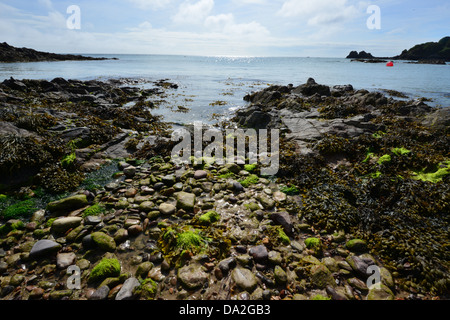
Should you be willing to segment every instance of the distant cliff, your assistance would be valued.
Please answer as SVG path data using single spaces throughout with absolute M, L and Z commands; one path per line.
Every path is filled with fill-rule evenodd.
M 437 42 L 429 42 L 417 45 L 408 50 L 404 50 L 399 56 L 394 57 L 395 59 L 408 60 L 434 60 L 439 59 L 447 61 L 450 61 L 450 37 L 448 36 L 443 38 Z
M 89 60 L 108 60 L 108 58 L 100 58 L 88 57 L 80 55 L 60 54 L 36 51 L 37 50 L 26 48 L 19 48 L 8 45 L 5 41 L 4 43 L 0 43 L 0 62 L 29 62 L 52 61 L 57 61 L 74 60 L 78 61 Z
M 445 61 L 450 61 L 450 37 L 448 36 L 443 38 L 437 42 L 429 42 L 417 45 L 408 50 L 405 49 L 401 54 L 393 57 L 373 57 L 372 54 L 362 51 L 358 53 L 357 51 L 351 51 L 349 55 L 345 58 L 352 59 L 378 59 L 401 60 L 414 60 L 420 63 L 440 63 L 445 64 Z

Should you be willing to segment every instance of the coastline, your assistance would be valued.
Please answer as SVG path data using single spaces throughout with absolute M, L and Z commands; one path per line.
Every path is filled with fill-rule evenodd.
M 353 89 L 351 85 L 328 87 L 310 79 L 301 86 L 272 86 L 244 97 L 249 106 L 237 111 L 232 123 L 222 123 L 223 128 L 236 124 L 245 128 L 275 128 L 282 132 L 279 174 L 275 177 L 261 177 L 257 167 L 240 165 L 189 165 L 181 175 L 169 157 L 172 147 L 169 126 L 151 113 L 154 104 L 148 99 L 178 88 L 169 81 L 156 81 L 152 89 L 133 88 L 120 81 L 80 81 L 57 78 L 51 81 L 6 79 L 0 86 L 2 147 L 2 178 L 23 177 L 14 193 L 3 191 L 2 203 L 18 198 L 16 212 L 4 206 L 1 230 L 2 262 L 2 299 L 116 299 L 124 295 L 138 299 L 183 299 L 195 297 L 205 299 L 422 299 L 443 298 L 449 281 L 445 257 L 447 223 L 442 214 L 448 210 L 448 202 L 440 196 L 448 193 L 448 111 L 431 107 L 419 100 L 400 101 L 381 93 Z M 83 271 L 81 291 L 59 285 L 69 279 L 65 269 L 74 262 Z M 42 188 L 61 194 L 62 199 L 35 211 L 31 200 L 43 193 Z M 367 288 L 367 266 L 376 265 L 382 270 L 382 289 Z M 92 280 L 93 269 L 100 270 L 103 260 L 119 262 L 119 270 Z M 101 185 L 95 173 L 103 169 L 107 177 Z M 82 182 L 84 173 L 90 177 L 89 184 Z M 16 268 L 18 264 L 25 266 L 25 271 Z

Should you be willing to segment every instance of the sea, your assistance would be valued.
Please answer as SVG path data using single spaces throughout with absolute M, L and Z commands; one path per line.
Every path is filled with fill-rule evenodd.
M 178 85 L 178 89 L 168 89 L 163 96 L 157 98 L 159 107 L 152 113 L 163 116 L 165 121 L 177 124 L 187 124 L 200 121 L 206 124 L 213 124 L 229 118 L 238 109 L 244 107 L 247 103 L 242 99 L 246 94 L 263 89 L 270 85 L 286 85 L 291 84 L 295 86 L 305 83 L 308 78 L 314 78 L 317 83 L 332 86 L 350 84 L 356 89 L 366 89 L 371 91 L 395 90 L 404 93 L 410 100 L 424 97 L 432 100 L 428 104 L 439 107 L 450 107 L 450 65 L 411 64 L 406 61 L 394 61 L 394 67 L 388 67 L 383 63 L 362 63 L 340 58 L 288 57 L 246 57 L 161 55 L 88 55 L 95 57 L 117 58 L 117 60 L 16 63 L 0 63 L 0 82 L 11 77 L 18 79 L 40 79 L 51 80 L 57 77 L 68 79 L 91 80 L 125 79 L 124 84 L 146 88 L 155 87 L 154 82 L 164 80 Z

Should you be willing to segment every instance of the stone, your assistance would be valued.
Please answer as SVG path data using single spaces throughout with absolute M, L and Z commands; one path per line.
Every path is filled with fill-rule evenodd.
M 278 202 L 282 202 L 286 201 L 287 197 L 288 196 L 284 193 L 280 191 L 275 191 L 273 194 L 273 199 Z
M 360 239 L 352 239 L 346 243 L 346 248 L 352 252 L 360 252 L 358 253 L 366 252 L 368 248 L 367 249 L 367 245 L 365 241 Z
M 311 283 L 316 286 L 322 289 L 326 288 L 328 285 L 332 286 L 336 285 L 335 281 L 330 271 L 322 264 L 316 264 L 311 267 L 310 272 L 311 278 Z
M 114 258 L 108 259 L 109 258 L 104 258 L 93 268 L 89 276 L 89 282 L 93 283 L 102 281 L 107 278 L 116 277 L 120 276 L 121 268 L 120 262 Z
M 197 180 L 206 178 L 208 174 L 206 171 L 202 170 L 199 170 L 195 171 L 194 175 L 194 179 L 198 179 Z
M 77 195 L 63 199 L 57 201 L 51 202 L 47 205 L 47 210 L 51 212 L 49 213 L 56 214 L 62 214 L 66 213 L 88 206 L 88 201 L 86 195 L 82 194 L 84 195 Z
M 280 284 L 281 285 L 286 283 L 287 281 L 287 275 L 285 271 L 278 265 L 276 265 L 274 269 L 274 276 L 276 283 Z
M 271 209 L 275 207 L 275 201 L 268 196 L 264 194 L 263 194 L 258 197 L 258 199 L 259 201 L 265 209 Z
M 286 212 L 275 212 L 270 215 L 271 220 L 276 224 L 281 225 L 283 228 L 284 232 L 288 235 L 292 235 L 294 230 L 293 224 L 290 215 Z
M 251 255 L 255 262 L 259 263 L 264 264 L 267 262 L 268 257 L 268 253 L 267 248 L 263 245 L 260 245 L 250 248 L 249 253 Z
M 196 198 L 195 194 L 183 192 L 179 192 L 177 195 L 177 203 L 176 207 L 179 209 L 182 209 L 188 212 L 193 211 L 196 199 Z
M 139 210 L 147 213 L 151 211 L 152 211 L 155 206 L 155 204 L 151 201 L 143 201 L 139 206 Z
M 149 272 L 153 267 L 154 266 L 152 262 L 147 261 L 145 262 L 141 262 L 143 263 L 139 264 L 135 273 L 135 275 L 139 280 L 139 278 L 144 279 L 148 276 L 147 275 Z
M 268 258 L 269 262 L 273 264 L 274 265 L 280 265 L 282 262 L 282 257 L 280 253 L 281 252 L 275 251 L 270 251 L 268 254 Z
M 88 216 L 84 218 L 84 224 L 87 225 L 96 225 L 102 222 L 102 221 L 101 217 L 97 216 Z
M 136 167 L 130 165 L 130 166 L 127 167 L 123 169 L 123 172 L 127 178 L 131 178 L 135 176 L 136 172 Z
M 64 217 L 66 218 L 61 218 L 54 221 L 53 222 L 51 226 L 51 232 L 54 233 L 59 234 L 63 234 L 67 232 L 69 230 L 78 227 L 81 223 L 83 219 L 84 218 L 78 217 Z
M 369 276 L 368 272 L 369 264 L 358 256 L 348 256 L 345 261 L 346 261 L 357 274 L 365 278 Z
M 382 283 L 386 285 L 386 286 L 390 288 L 394 288 L 395 287 L 395 283 L 391 274 L 386 268 L 382 267 L 380 269 L 380 274 L 382 279 Z
M 366 283 L 365 283 L 361 280 L 357 278 L 353 277 L 354 278 L 349 278 L 347 281 L 349 285 L 358 290 L 361 292 L 366 292 L 368 291 L 368 287 L 367 287 Z
M 373 285 L 369 288 L 369 292 L 366 299 L 369 300 L 394 300 L 395 297 L 392 291 L 386 286 L 382 284 L 380 285 Z
M 222 271 L 222 275 L 226 276 L 230 270 L 236 266 L 236 259 L 233 257 L 229 257 L 219 262 L 218 266 L 221 271 Z
M 61 245 L 51 240 L 39 240 L 39 241 L 35 243 L 30 252 L 29 257 L 33 259 L 51 254 L 53 254 L 60 250 L 62 247 Z
M 250 293 L 254 291 L 258 285 L 257 280 L 255 276 L 251 270 L 244 268 L 238 267 L 233 270 L 232 274 L 232 278 L 236 285 L 243 290 L 250 292 Z
M 334 258 L 330 257 L 326 257 L 322 259 L 322 263 L 332 272 L 337 272 L 339 271 L 339 267 L 338 263 Z
M 101 249 L 105 251 L 112 252 L 116 250 L 116 244 L 114 239 L 110 236 L 102 232 L 95 232 L 91 234 L 91 238 L 94 243 Z
M 89 300 L 106 300 L 110 291 L 110 288 L 106 285 L 104 285 L 102 286 L 96 290 L 94 292 L 89 298 Z
M 163 176 L 161 181 L 166 185 L 169 186 L 173 186 L 176 182 L 176 178 L 174 174 L 170 174 L 170 175 Z
M 159 208 L 158 208 L 161 214 L 164 215 L 171 215 L 175 214 L 176 210 L 176 207 L 174 205 L 167 203 L 164 203 L 160 204 Z
M 73 291 L 71 290 L 55 290 L 51 292 L 50 291 L 49 298 L 51 300 L 60 300 L 66 297 L 70 297 L 72 295 Z
M 115 300 L 130 300 L 134 298 L 134 292 L 133 294 L 134 289 L 138 287 L 140 283 L 137 278 L 131 277 L 125 281 L 120 290 L 117 294 L 115 298 Z
M 183 267 L 179 269 L 178 274 L 178 279 L 187 289 L 192 290 L 197 289 L 201 287 L 208 282 L 209 275 L 203 270 L 203 267 L 199 264 L 195 263 Z
M 12 276 L 10 280 L 9 285 L 14 286 L 14 287 L 18 286 L 25 280 L 25 276 L 22 274 L 16 274 Z
M 142 233 L 143 231 L 143 227 L 140 225 L 131 225 L 127 230 L 129 235 L 133 237 L 135 237 Z
M 67 252 L 69 253 L 58 253 L 57 256 L 57 260 L 56 264 L 58 268 L 63 269 L 75 264 L 76 256 L 76 254 L 72 252 Z

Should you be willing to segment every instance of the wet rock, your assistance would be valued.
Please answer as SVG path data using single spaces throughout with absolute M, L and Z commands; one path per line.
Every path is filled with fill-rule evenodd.
M 280 284 L 281 285 L 286 283 L 287 281 L 287 275 L 285 271 L 278 265 L 276 265 L 274 269 L 274 276 L 276 283 Z
M 51 232 L 54 233 L 58 234 L 62 234 L 66 233 L 69 229 L 72 229 L 78 227 L 81 223 L 83 219 L 84 218 L 78 217 L 67 217 L 65 218 L 61 218 L 54 221 L 53 222 L 51 226 Z
M 369 266 L 373 264 L 373 262 L 370 264 L 366 261 L 357 256 L 348 256 L 345 261 L 346 261 L 357 274 L 365 278 L 369 277 L 368 270 Z
M 138 287 L 140 283 L 137 278 L 131 277 L 125 281 L 120 290 L 117 294 L 115 298 L 115 300 L 130 300 L 134 298 L 134 292 L 133 294 L 134 289 Z
M 136 172 L 136 167 L 130 165 L 130 166 L 127 167 L 123 169 L 123 172 L 127 178 L 131 178 L 135 176 Z
M 234 257 L 230 257 L 220 261 L 218 265 L 223 275 L 226 276 L 230 270 L 236 266 L 236 260 Z
M 64 214 L 84 207 L 88 205 L 88 201 L 86 195 L 82 194 L 84 195 L 77 195 L 56 201 L 52 202 L 47 205 L 47 210 L 48 210 L 53 214 Z
M 203 269 L 202 265 L 195 263 L 183 267 L 179 269 L 178 274 L 178 278 L 181 283 L 188 289 L 192 290 L 197 289 L 203 286 L 208 281 L 209 277 L 207 273 Z
M 208 174 L 206 171 L 202 170 L 199 170 L 195 171 L 194 175 L 194 179 L 198 179 L 197 180 L 206 178 Z
M 92 240 L 101 250 L 112 252 L 116 250 L 116 244 L 113 238 L 110 236 L 102 232 L 95 232 L 90 235 L 92 239 Z
M 161 214 L 164 215 L 171 215 L 175 214 L 176 210 L 176 207 L 174 205 L 167 203 L 162 203 L 158 208 Z
M 145 212 L 149 212 L 153 210 L 155 206 L 155 204 L 151 201 L 143 201 L 139 206 L 139 210 Z
M 346 248 L 351 251 L 360 253 L 368 251 L 367 244 L 364 240 L 358 239 L 352 239 L 346 243 Z
M 322 96 L 331 96 L 331 94 L 330 87 L 323 85 L 317 84 L 313 78 L 309 78 L 306 83 L 306 84 L 301 85 L 293 89 L 292 92 L 297 94 L 301 94 L 305 96 L 311 96 L 315 94 L 318 94 Z
M 108 297 L 109 292 L 110 294 L 110 289 L 107 285 L 103 285 L 94 292 L 89 298 L 89 300 L 106 300 Z
M 382 284 L 380 285 L 373 285 L 369 288 L 369 292 L 367 296 L 367 300 L 394 300 L 394 295 L 392 291 L 386 286 Z
M 243 290 L 247 291 L 251 293 L 252 292 L 256 289 L 257 285 L 257 280 L 254 274 L 249 270 L 244 268 L 238 267 L 233 270 L 232 274 L 232 278 L 236 285 Z
M 268 257 L 268 252 L 267 248 L 263 245 L 260 245 L 250 248 L 249 253 L 251 255 L 255 262 L 263 264 L 266 264 Z
M 58 268 L 62 269 L 66 268 L 71 265 L 74 265 L 75 263 L 76 258 L 76 254 L 72 252 L 68 252 L 70 253 L 58 253 L 57 256 L 57 261 L 56 263 Z
M 62 247 L 61 245 L 51 240 L 39 240 L 31 249 L 29 257 L 32 259 L 34 259 L 48 255 L 53 254 L 60 250 Z
M 335 286 L 336 284 L 334 279 L 331 273 L 325 266 L 321 264 L 316 264 L 318 265 L 313 265 L 310 270 L 311 279 L 311 283 L 315 286 L 322 289 L 327 287 L 328 286 Z
M 287 235 L 292 235 L 294 230 L 293 224 L 290 215 L 286 212 L 275 212 L 270 215 L 271 220 L 276 224 L 280 225 L 284 228 L 283 229 Z
M 196 198 L 195 194 L 184 192 L 179 192 L 177 195 L 177 203 L 176 207 L 179 209 L 182 209 L 188 212 L 189 212 L 193 211 L 196 199 Z

